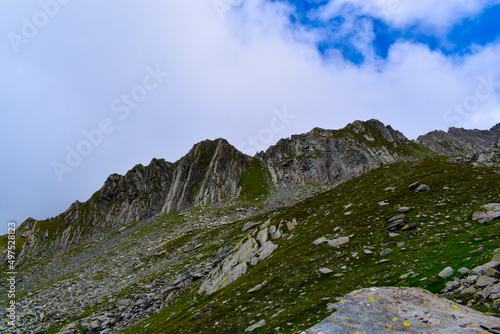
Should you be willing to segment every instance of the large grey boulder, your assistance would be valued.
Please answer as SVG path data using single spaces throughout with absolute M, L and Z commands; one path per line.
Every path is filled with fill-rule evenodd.
M 487 204 L 482 207 L 485 211 L 481 211 L 475 212 L 473 213 L 472 220 L 481 224 L 489 223 L 490 222 L 499 218 L 500 218 L 500 203 L 489 203 L 491 204 Z
M 469 308 L 435 296 L 428 291 L 418 288 L 388 287 L 386 288 L 370 288 L 352 292 L 348 294 L 338 303 L 333 306 L 337 311 L 317 325 L 301 333 L 304 334 L 337 334 L 366 333 L 375 334 L 398 333 L 435 333 L 446 334 L 469 333 L 486 333 L 481 327 L 492 328 L 500 326 L 500 318 L 489 316 Z

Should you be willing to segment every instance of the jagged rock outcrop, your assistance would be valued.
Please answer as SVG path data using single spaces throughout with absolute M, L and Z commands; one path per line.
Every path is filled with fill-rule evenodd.
M 466 333 L 485 333 L 485 329 L 500 327 L 500 318 L 489 316 L 469 308 L 435 296 L 428 291 L 419 288 L 389 287 L 387 288 L 370 288 L 352 292 L 343 297 L 340 302 L 331 306 L 336 312 L 317 325 L 307 330 L 301 334 L 328 334 L 355 333 L 355 332 L 376 334 L 389 333 L 435 333 L 447 334 Z
M 172 177 L 172 185 L 169 189 L 162 209 L 162 213 L 166 213 L 177 210 L 181 210 L 196 204 L 211 204 L 217 202 L 226 197 L 237 197 L 239 193 L 238 185 L 243 172 L 250 158 L 237 150 L 226 141 L 227 140 L 219 139 L 214 142 L 210 141 L 205 141 L 195 145 L 191 151 L 176 164 Z
M 374 119 L 364 122 L 356 121 L 339 130 L 327 130 L 316 128 L 309 133 L 293 136 L 289 139 L 283 139 L 266 151 L 260 153 L 256 156 L 262 160 L 267 167 L 275 185 L 286 186 L 292 184 L 303 185 L 309 183 L 318 183 L 324 185 L 333 185 L 362 174 L 383 165 L 399 161 L 407 161 L 415 158 L 415 152 L 423 149 L 416 144 L 407 139 L 403 134 Z
M 98 235 L 100 230 L 106 228 L 116 228 L 151 217 L 156 214 L 185 209 L 197 204 L 212 204 L 224 198 L 236 198 L 240 191 L 239 182 L 246 165 L 252 158 L 238 151 L 224 139 L 208 140 L 196 144 L 188 154 L 175 163 L 169 163 L 162 159 L 155 159 L 147 166 L 137 165 L 125 175 L 114 174 L 110 175 L 100 190 L 93 194 L 87 202 L 76 201 L 63 213 L 56 217 L 43 221 L 29 219 L 21 224 L 20 231 L 31 231 L 17 256 L 16 265 L 22 265 L 29 256 L 35 253 L 42 254 L 50 250 L 59 253 L 65 252 Z M 3 264 L 6 258 L 4 254 Z
M 456 156 L 457 155 L 466 156 L 480 153 L 487 150 L 496 144 L 500 139 L 500 123 L 488 130 L 471 130 L 460 128 L 452 127 L 446 132 L 439 130 L 433 131 L 421 136 L 416 139 L 417 143 L 439 154 L 444 155 Z
M 281 224 L 277 226 L 271 225 L 269 220 L 261 225 L 259 229 L 255 230 L 242 240 L 228 256 L 220 263 L 218 267 L 209 274 L 200 287 L 198 291 L 199 294 L 206 293 L 211 294 L 219 290 L 229 284 L 235 281 L 244 274 L 245 274 L 249 266 L 253 266 L 269 257 L 274 250 L 279 246 L 269 239 L 276 239 L 282 237 Z
M 500 166 L 500 140 L 497 143 L 488 149 L 480 153 L 468 154 L 468 155 L 451 158 L 450 161 L 464 164 L 468 165 L 481 166 L 491 167 L 496 166 Z
M 446 287 L 441 292 L 441 297 L 457 296 L 468 300 L 467 306 L 471 307 L 478 306 L 485 306 L 489 308 L 498 309 L 500 306 L 500 285 L 499 281 L 500 277 L 500 248 L 494 251 L 494 257 L 488 262 L 471 270 L 464 267 L 459 269 L 457 272 L 467 276 L 463 278 L 454 277 L 454 279 L 446 283 Z

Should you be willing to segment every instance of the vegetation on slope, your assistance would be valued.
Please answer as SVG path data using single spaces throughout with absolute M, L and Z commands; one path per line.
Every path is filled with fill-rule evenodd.
M 247 221 L 270 221 L 275 225 L 296 219 L 299 226 L 275 241 L 279 246 L 269 258 L 253 267 L 241 278 L 212 295 L 195 295 L 199 282 L 187 288 L 177 301 L 160 312 L 123 331 L 125 333 L 242 333 L 253 323 L 265 319 L 268 323 L 253 333 L 293 333 L 316 324 L 327 315 L 327 305 L 352 290 L 373 286 L 418 286 L 438 293 L 447 282 L 436 275 L 447 266 L 471 268 L 488 261 L 492 250 L 500 247 L 500 240 L 498 236 L 499 220 L 483 225 L 472 222 L 471 215 L 486 203 L 500 202 L 500 174 L 492 168 L 483 168 L 447 163 L 435 158 L 419 162 L 399 163 L 377 169 L 362 176 L 348 181 L 326 192 L 287 208 L 283 208 L 239 222 L 233 226 L 240 226 Z M 408 224 L 419 223 L 417 228 L 398 232 L 397 236 L 390 237 L 385 221 L 398 213 L 398 209 L 404 206 L 412 208 L 406 214 Z M 313 241 L 323 236 L 329 239 L 350 235 L 350 242 L 337 249 L 324 244 L 313 246 Z M 421 182 L 431 186 L 431 191 L 417 193 L 407 187 L 414 182 Z M 334 272 L 329 275 L 320 274 L 318 268 L 330 268 Z M 247 291 L 264 282 L 262 289 L 251 293 Z M 380 257 L 380 251 L 391 248 L 391 253 Z M 373 254 L 368 255 L 363 251 L 369 247 Z M 384 201 L 390 205 L 379 205 Z

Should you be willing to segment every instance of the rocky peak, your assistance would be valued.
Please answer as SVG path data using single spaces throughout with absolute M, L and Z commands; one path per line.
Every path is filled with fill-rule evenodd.
M 461 128 L 451 127 L 449 128 L 448 132 L 437 130 L 430 132 L 417 138 L 416 142 L 425 147 L 439 154 L 446 155 L 468 155 L 483 152 L 492 146 L 500 140 L 500 123 L 488 130 L 469 130 Z
M 274 184 L 282 186 L 289 186 L 293 184 L 303 185 L 308 183 L 335 184 L 391 162 L 408 160 L 413 158 L 412 151 L 421 149 L 417 145 L 408 140 L 403 134 L 377 120 L 373 119 L 366 122 L 356 121 L 339 130 L 327 130 L 316 128 L 305 134 L 295 135 L 288 139 L 283 139 L 266 151 L 260 153 L 256 156 L 266 164 Z
M 490 129 L 490 131 L 496 133 L 500 135 L 500 123 L 497 124 Z
M 218 139 L 213 141 L 207 140 L 199 143 L 194 146 L 187 155 L 177 162 L 172 177 L 172 185 L 168 192 L 162 209 L 162 213 L 167 213 L 176 210 L 181 210 L 193 205 L 200 204 L 211 204 L 221 200 L 223 197 L 237 197 L 238 193 L 238 184 L 244 169 L 250 158 L 237 150 L 224 139 Z

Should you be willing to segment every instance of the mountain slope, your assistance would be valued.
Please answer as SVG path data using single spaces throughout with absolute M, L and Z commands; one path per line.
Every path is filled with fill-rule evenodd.
M 200 285 L 196 283 L 175 295 L 173 304 L 135 326 L 125 329 L 122 333 L 242 333 L 253 324 L 265 319 L 266 325 L 255 329 L 254 333 L 271 333 L 276 327 L 280 333 L 294 333 L 312 326 L 327 315 L 327 304 L 348 292 L 367 286 L 418 286 L 438 293 L 448 281 L 436 275 L 446 267 L 473 267 L 488 261 L 492 250 L 500 246 L 500 240 L 496 232 L 499 227 L 500 220 L 484 226 L 471 221 L 472 213 L 485 203 L 500 201 L 500 175 L 491 169 L 470 167 L 433 160 L 417 163 L 398 163 L 383 167 L 346 182 L 322 194 L 286 208 L 235 222 L 241 228 L 248 222 L 259 222 L 252 232 L 242 234 L 239 245 L 250 235 L 255 238 L 263 226 L 274 226 L 283 230 L 283 236 L 272 240 L 279 246 L 269 257 L 248 269 L 239 279 L 213 294 L 197 294 Z M 405 228 L 394 234 L 388 229 L 387 220 L 396 215 L 401 207 L 407 207 Z M 324 242 L 315 246 L 314 242 L 322 237 L 331 240 L 349 236 L 349 242 L 338 247 L 332 247 Z M 407 186 L 416 181 L 423 182 L 432 188 L 426 192 L 416 192 Z M 332 269 L 332 274 L 321 274 L 320 268 Z M 297 221 L 296 227 L 288 227 L 293 220 Z

